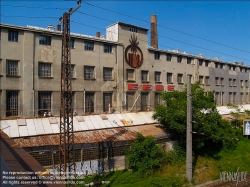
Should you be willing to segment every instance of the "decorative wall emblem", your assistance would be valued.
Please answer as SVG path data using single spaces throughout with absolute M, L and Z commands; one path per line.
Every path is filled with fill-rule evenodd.
M 143 62 L 143 54 L 141 50 L 138 46 L 139 42 L 138 43 L 137 38 L 133 33 L 133 37 L 131 34 L 131 39 L 128 41 L 130 41 L 130 45 L 127 46 L 125 50 L 125 60 L 129 66 L 134 67 L 132 68 L 137 68 L 141 66 Z

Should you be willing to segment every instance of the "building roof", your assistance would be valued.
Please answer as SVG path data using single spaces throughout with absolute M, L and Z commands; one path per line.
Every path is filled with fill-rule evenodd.
M 107 28 L 111 27 L 112 26 L 117 24 L 120 25 L 124 25 L 130 27 L 132 27 L 143 30 L 148 31 L 149 29 L 142 27 L 130 24 L 122 22 L 118 22 L 120 21 L 117 22 L 112 24 L 106 27 Z

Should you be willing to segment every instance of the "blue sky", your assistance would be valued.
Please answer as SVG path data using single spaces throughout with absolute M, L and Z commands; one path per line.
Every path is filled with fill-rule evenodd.
M 231 62 L 245 62 L 245 65 L 250 65 L 250 26 L 249 22 L 250 18 L 250 2 L 246 1 L 198 1 L 194 0 L 186 1 L 155 1 L 151 0 L 145 1 L 140 0 L 136 1 L 129 0 L 127 1 L 109 1 L 87 0 L 82 2 L 81 8 L 71 16 L 71 32 L 93 35 L 98 31 L 105 35 L 105 28 L 109 25 L 118 21 L 136 25 L 150 29 L 150 15 L 155 14 L 157 15 L 159 42 L 159 49 L 178 49 L 195 55 L 202 54 L 206 57 L 212 58 L 219 57 L 222 61 Z M 20 0 L 1 0 L 1 23 L 13 24 L 22 26 L 31 25 L 45 28 L 50 24 L 57 25 L 62 14 L 70 8 L 76 7 L 76 0 L 70 0 L 66 1 L 60 0 L 28 0 L 24 1 Z M 45 7 L 43 8 L 26 8 L 28 7 Z M 73 22 L 82 23 L 77 24 Z

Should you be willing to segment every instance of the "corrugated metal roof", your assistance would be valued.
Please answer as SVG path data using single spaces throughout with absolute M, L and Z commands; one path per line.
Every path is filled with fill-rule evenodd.
M 80 132 L 75 132 L 74 135 L 74 140 L 75 144 L 91 143 L 95 143 L 105 141 L 116 141 L 129 140 L 133 140 L 136 138 L 136 134 L 137 132 L 141 133 L 145 136 L 151 135 L 154 136 L 165 135 L 167 134 L 165 130 L 160 125 L 150 124 L 152 125 L 135 126 L 127 127 L 119 128 L 121 127 L 116 128 L 97 130 L 88 131 Z M 18 138 L 14 139 L 20 146 L 24 147 L 45 146 L 58 145 L 59 143 L 59 134 L 55 134 L 57 135 L 50 135 L 38 136 L 26 138 Z

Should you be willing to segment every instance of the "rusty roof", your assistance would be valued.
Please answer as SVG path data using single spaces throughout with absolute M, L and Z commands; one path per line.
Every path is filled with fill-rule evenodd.
M 39 175 L 34 172 L 44 172 L 45 170 L 34 158 L 11 139 L 3 132 L 1 132 L 1 139 L 0 137 L 1 145 L 1 183 L 2 185 L 3 181 L 8 182 L 6 186 L 10 186 L 10 182 L 13 182 L 14 184 L 13 186 L 18 186 L 22 187 L 26 186 L 33 187 L 39 186 L 42 187 L 50 187 L 54 186 L 59 187 L 63 187 L 66 185 L 60 184 L 45 184 L 45 180 L 44 179 L 40 180 L 38 179 Z M 25 181 L 29 183 L 16 185 L 15 184 L 20 183 Z M 54 177 L 54 176 L 50 174 L 46 174 L 43 176 Z M 33 183 L 38 182 L 38 184 L 33 184 L 28 181 L 35 182 Z M 32 180 L 31 177 L 35 177 Z M 10 178 L 12 179 L 8 179 L 8 177 Z M 17 181 L 16 183 L 13 181 Z M 11 172 L 16 172 L 14 173 Z
M 108 129 L 96 130 L 81 132 L 75 132 L 74 135 L 74 144 L 94 143 L 106 141 L 114 141 L 133 140 L 136 138 L 136 134 L 137 132 L 141 133 L 145 136 L 151 135 L 154 136 L 165 135 L 167 134 L 163 127 L 160 125 L 152 124 L 150 125 L 134 126 L 118 128 Z M 46 146 L 59 145 L 59 134 L 55 134 L 57 135 L 47 135 L 39 136 L 24 138 L 18 138 L 14 139 L 16 143 L 17 143 L 22 147 Z

